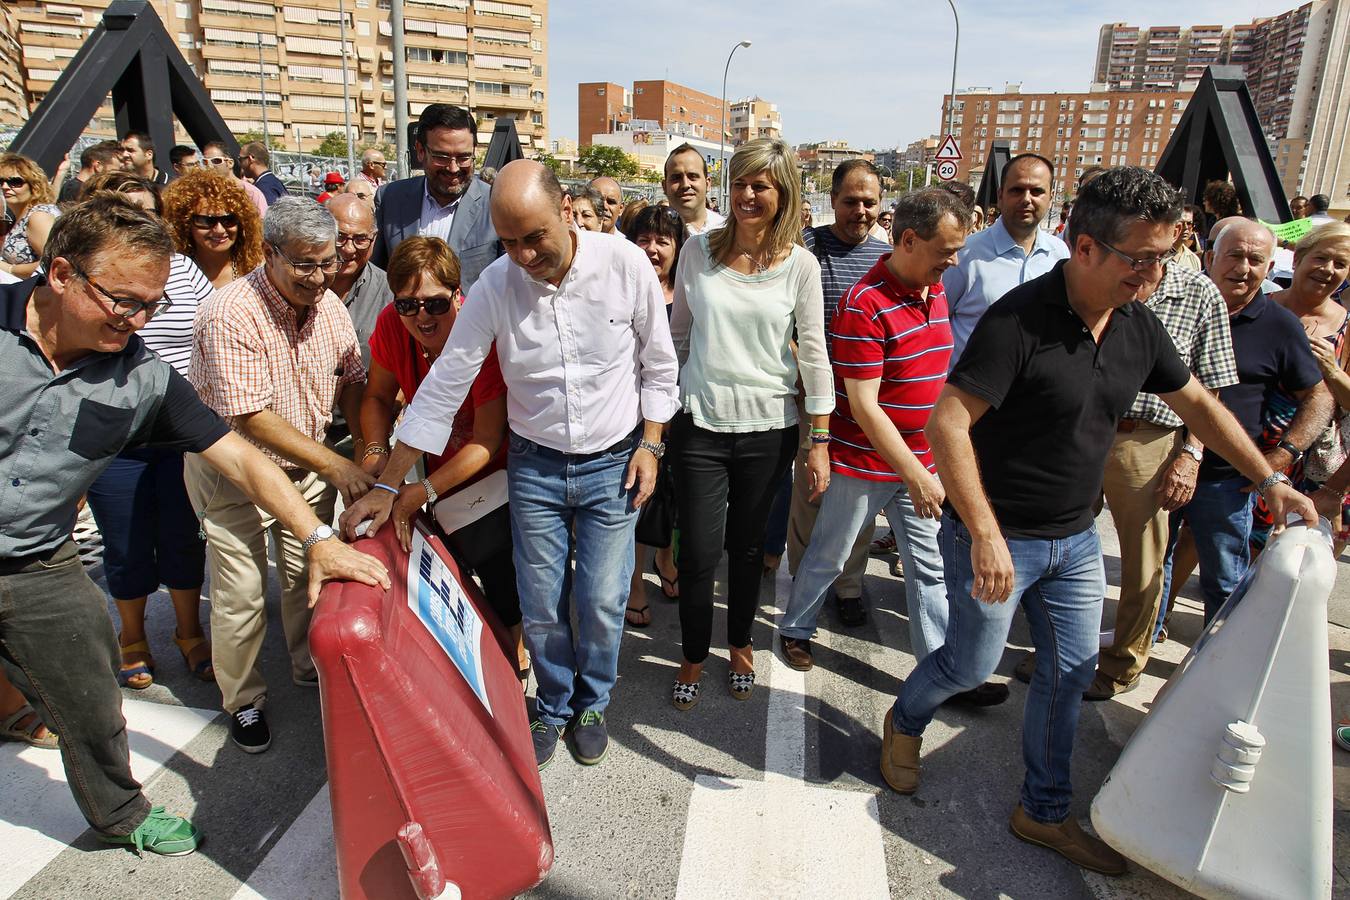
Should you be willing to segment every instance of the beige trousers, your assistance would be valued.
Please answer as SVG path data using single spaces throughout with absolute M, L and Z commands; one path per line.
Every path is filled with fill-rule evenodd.
M 799 449 L 794 465 L 792 493 L 787 534 L 787 550 L 789 573 L 795 577 L 800 562 L 809 543 L 819 511 L 820 500 L 810 501 L 810 476 L 807 467 L 807 456 L 810 447 L 809 438 Z M 835 597 L 861 598 L 863 577 L 866 571 L 870 544 L 875 529 L 870 521 L 864 526 L 856 537 L 844 569 L 834 582 Z
M 1152 641 L 1152 632 L 1162 598 L 1164 560 L 1168 530 L 1168 514 L 1160 508 L 1156 491 L 1180 444 L 1182 431 L 1141 422 L 1134 432 L 1117 434 L 1104 471 L 1104 491 L 1119 539 L 1121 562 L 1121 592 L 1117 606 L 1112 646 L 1100 650 L 1098 672 L 1123 685 L 1130 683 L 1146 666 Z
M 299 539 L 287 531 L 268 513 L 255 505 L 244 493 L 196 454 L 185 455 L 185 481 L 190 499 L 206 533 L 210 586 L 212 661 L 225 710 L 231 713 L 248 704 L 261 704 L 267 689 L 259 661 L 266 630 L 265 600 L 268 581 L 268 538 L 270 534 L 282 590 L 281 611 L 293 678 L 310 679 L 316 674 L 309 652 L 307 635 L 311 614 L 308 604 L 308 564 Z M 332 522 L 337 491 L 314 473 L 304 473 L 294 484 L 321 522 Z

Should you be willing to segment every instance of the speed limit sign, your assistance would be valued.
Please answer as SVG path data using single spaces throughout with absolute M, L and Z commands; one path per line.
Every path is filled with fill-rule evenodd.
M 946 181 L 950 181 L 956 178 L 958 170 L 956 162 L 949 160 L 942 160 L 937 166 L 936 173 L 941 180 Z

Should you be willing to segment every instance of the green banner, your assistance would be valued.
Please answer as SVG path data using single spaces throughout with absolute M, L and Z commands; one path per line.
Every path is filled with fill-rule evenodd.
M 1261 224 L 1270 229 L 1280 241 L 1288 243 L 1295 243 L 1312 230 L 1317 223 L 1307 218 L 1301 218 L 1285 223 L 1272 223 L 1259 220 Z

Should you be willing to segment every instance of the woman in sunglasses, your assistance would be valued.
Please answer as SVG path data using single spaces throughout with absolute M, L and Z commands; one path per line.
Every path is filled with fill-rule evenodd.
M 261 220 L 253 203 L 233 179 L 210 170 L 191 171 L 175 180 L 163 191 L 164 215 L 179 251 L 193 260 L 215 287 L 219 288 L 255 269 L 262 261 Z
M 60 213 L 55 203 L 55 194 L 44 172 L 33 160 L 15 153 L 2 153 L 0 157 L 0 189 L 6 206 L 13 218 L 14 223 L 5 237 L 0 255 L 0 269 L 22 279 L 31 276 L 37 268 L 51 227 Z
M 203 631 L 200 613 L 205 556 L 198 524 L 183 482 L 183 452 L 157 448 L 144 448 L 122 452 L 88 489 L 87 498 L 104 543 L 103 563 L 107 587 L 116 604 L 121 624 L 119 639 L 122 660 L 119 678 L 124 687 L 142 691 L 154 682 L 155 665 L 145 630 L 147 601 L 162 585 L 168 589 L 177 622 L 173 638 L 191 675 L 203 681 L 214 681 L 210 645 Z M 194 317 L 199 304 L 211 296 L 214 289 L 200 269 L 187 257 L 177 252 L 170 259 L 169 279 L 164 288 L 167 302 L 136 332 L 148 347 L 186 377 L 191 352 Z M 150 213 L 161 214 L 161 202 L 153 184 L 132 172 L 110 171 L 91 178 L 80 190 L 81 202 L 105 190 L 122 194 Z M 115 285 L 94 285 L 95 290 L 116 296 Z
M 389 519 L 397 528 L 429 503 L 446 533 L 447 544 L 464 567 L 478 576 L 486 599 L 511 634 L 522 679 L 528 670 L 511 548 L 510 522 L 504 494 L 506 454 L 506 391 L 495 352 L 489 354 L 465 404 L 456 417 L 444 452 L 425 459 L 426 479 L 401 486 Z M 362 467 L 377 478 L 383 473 L 401 393 L 403 403 L 409 403 L 448 340 L 461 301 L 459 261 L 444 241 L 433 237 L 416 237 L 401 241 L 388 262 L 387 282 L 396 299 L 379 314 L 370 341 L 371 360 L 359 418 L 367 443 Z M 459 531 L 451 514 L 460 507 L 453 494 L 477 482 L 490 502 L 476 511 L 491 510 Z M 501 481 L 501 502 L 493 509 L 495 481 Z M 344 520 L 344 529 L 353 537 L 356 523 Z M 490 484 L 489 477 L 503 472 Z

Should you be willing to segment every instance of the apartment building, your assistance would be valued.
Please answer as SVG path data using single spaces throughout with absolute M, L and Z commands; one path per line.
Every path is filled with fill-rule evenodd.
M 1120 22 L 1101 26 L 1094 79 L 1114 91 L 1181 91 L 1197 82 L 1207 64 L 1237 65 L 1244 70 L 1256 112 L 1287 193 L 1327 193 L 1343 205 L 1350 197 L 1350 112 L 1350 0 L 1314 0 L 1282 13 L 1226 28 L 1219 25 L 1134 27 Z
M 18 19 L 9 5 L 0 6 L 0 128 L 15 129 L 23 125 L 28 110 L 25 97 L 22 68 L 22 52 L 18 37 Z
M 613 133 L 634 118 L 632 99 L 626 87 L 612 83 L 579 83 L 578 88 L 578 123 L 577 140 L 579 147 L 591 146 L 593 135 Z
M 858 158 L 874 161 L 876 155 L 871 151 L 851 147 L 846 139 L 802 144 L 795 148 L 800 169 L 805 177 L 815 181 L 817 190 L 828 187 L 828 182 L 835 168 L 846 160 Z
M 582 147 L 591 145 L 593 136 L 623 131 L 636 121 L 656 124 L 654 131 L 697 128 L 691 133 L 716 141 L 727 111 L 719 98 L 668 80 L 634 81 L 631 90 L 614 83 L 578 83 L 578 142 Z M 730 130 L 730 114 L 725 119 Z
M 782 135 L 782 121 L 777 105 L 757 96 L 739 100 L 730 104 L 729 139 L 733 144 L 738 145 L 747 141 L 762 138 L 779 139 Z
M 344 76 L 355 141 L 394 144 L 392 33 L 388 0 L 285 0 L 280 4 L 250 0 L 198 0 L 193 3 L 153 0 L 153 7 L 202 82 L 233 132 L 262 131 L 264 102 L 269 136 L 289 149 L 312 150 L 328 133 L 344 130 Z M 496 118 L 513 117 L 523 146 L 547 148 L 547 0 L 406 0 L 404 22 L 409 115 L 413 120 L 429 103 L 446 102 L 467 106 L 478 118 L 480 143 L 489 141 Z M 21 0 L 14 4 L 30 105 L 38 103 L 100 18 L 107 2 L 72 0 L 59 4 Z M 112 133 L 111 115 L 106 108 L 90 125 L 95 132 Z
M 981 173 L 992 141 L 1006 140 L 1012 153 L 1035 152 L 1055 162 L 1057 184 L 1072 183 L 1088 165 L 1134 165 L 1153 168 L 1192 96 L 1190 91 L 1109 91 L 1102 89 L 1077 93 L 1022 93 L 1019 84 L 1008 84 L 1001 93 L 988 88 L 971 88 L 957 92 L 953 125 L 964 158 L 958 163 L 958 180 L 973 181 Z M 942 121 L 946 123 L 950 97 L 943 97 Z

